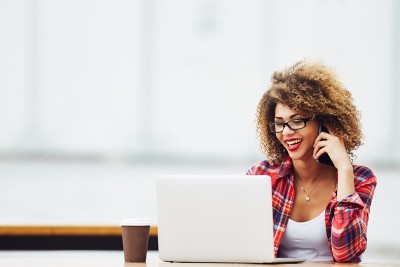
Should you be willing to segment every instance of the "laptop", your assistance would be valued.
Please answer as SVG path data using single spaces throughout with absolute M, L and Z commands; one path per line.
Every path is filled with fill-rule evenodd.
M 302 262 L 304 259 L 282 258 L 274 258 L 271 182 L 270 177 L 265 175 L 175 175 L 157 176 L 156 182 L 157 196 L 158 238 L 159 256 L 162 261 L 173 262 L 205 262 L 246 263 L 263 263 Z

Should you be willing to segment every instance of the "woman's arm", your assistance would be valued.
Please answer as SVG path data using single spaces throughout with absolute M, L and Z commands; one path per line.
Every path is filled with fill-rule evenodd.
M 359 256 L 365 251 L 367 244 L 366 236 L 370 207 L 376 186 L 376 178 L 372 172 L 372 171 L 365 167 L 359 167 L 354 168 L 354 176 L 355 192 L 352 194 L 340 199 L 338 194 L 337 200 L 333 205 L 331 209 L 333 213 L 330 242 L 333 256 L 336 262 L 346 262 L 359 261 Z
M 334 165 L 337 170 L 338 177 L 337 198 L 339 200 L 345 199 L 347 196 L 351 195 L 355 192 L 353 167 L 346 150 L 343 140 L 337 136 L 325 132 L 321 132 L 315 141 L 314 146 L 314 158 L 317 159 L 324 153 L 328 153 Z
M 370 169 L 360 166 L 353 169 L 344 144 L 342 139 L 329 133 L 321 132 L 314 142 L 314 158 L 316 159 L 324 153 L 328 153 L 334 164 L 338 175 L 336 201 L 332 204 L 331 211 L 331 234 L 330 238 L 332 253 L 335 260 L 340 262 L 359 261 L 359 256 L 365 251 L 367 243 L 366 234 L 370 208 L 371 203 L 376 185 L 376 178 Z

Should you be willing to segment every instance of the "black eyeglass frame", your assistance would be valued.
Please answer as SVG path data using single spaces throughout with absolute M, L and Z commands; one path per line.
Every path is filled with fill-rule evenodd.
M 308 122 L 316 118 L 318 116 L 316 115 L 312 115 L 312 116 L 304 118 L 299 118 L 293 119 L 283 123 L 279 122 L 275 122 L 268 124 L 268 127 L 271 133 L 280 133 L 284 131 L 285 126 L 286 126 L 293 131 L 302 129 L 306 127 L 307 123 Z M 293 129 L 289 124 L 290 122 L 300 120 L 304 122 L 304 126 L 300 128 Z M 274 126 L 278 124 L 278 125 L 282 125 L 283 127 L 281 131 L 276 131 Z

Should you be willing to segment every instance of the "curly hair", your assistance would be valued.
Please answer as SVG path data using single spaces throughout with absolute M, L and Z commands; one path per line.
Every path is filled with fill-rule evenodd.
M 329 128 L 331 133 L 343 139 L 346 150 L 351 159 L 354 157 L 353 153 L 362 143 L 362 137 L 360 118 L 360 113 L 353 103 L 353 99 L 351 94 L 337 78 L 335 72 L 330 68 L 319 62 L 306 59 L 296 63 L 283 71 L 277 71 L 273 73 L 271 80 L 271 84 L 260 100 L 257 109 L 257 132 L 261 140 L 261 146 L 260 150 L 265 154 L 271 163 L 280 164 L 288 154 L 284 146 L 280 143 L 275 134 L 268 131 L 268 124 L 274 122 L 275 112 L 275 107 L 279 103 L 287 106 L 297 113 L 307 116 L 316 115 L 316 119 L 322 124 Z

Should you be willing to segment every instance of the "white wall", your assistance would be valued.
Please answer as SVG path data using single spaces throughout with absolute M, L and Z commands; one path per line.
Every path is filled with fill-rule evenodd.
M 254 117 L 256 104 L 267 86 L 273 70 L 283 68 L 304 57 L 319 57 L 338 70 L 362 112 L 366 145 L 360 150 L 359 159 L 365 162 L 379 162 L 396 157 L 390 148 L 393 144 L 394 132 L 389 130 L 392 122 L 394 74 L 393 56 L 396 51 L 393 42 L 395 28 L 392 1 L 321 1 L 317 0 L 295 1 L 212 1 L 208 0 L 138 1 L 99 1 L 1 0 L 0 4 L 1 70 L 3 77 L 0 81 L 0 152 L 5 153 L 76 154 L 150 156 L 252 160 L 261 158 L 255 133 Z

